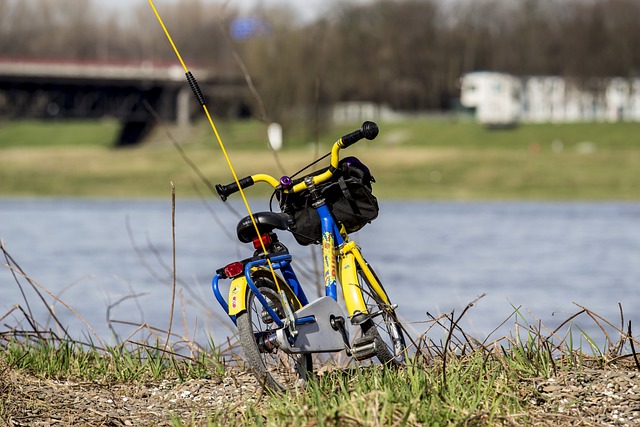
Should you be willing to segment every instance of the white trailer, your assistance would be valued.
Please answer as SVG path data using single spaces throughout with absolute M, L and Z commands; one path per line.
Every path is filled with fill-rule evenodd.
M 466 107 L 475 108 L 477 121 L 488 126 L 504 126 L 522 122 L 539 123 L 546 122 L 559 123 L 589 121 L 640 121 L 640 78 L 617 78 L 591 79 L 581 84 L 578 80 L 555 76 L 531 76 L 519 78 L 508 74 L 493 72 L 472 72 L 462 77 L 461 94 L 461 104 Z
M 514 76 L 496 72 L 474 72 L 464 75 L 461 82 L 461 104 L 468 108 L 474 108 L 476 112 L 476 117 L 480 123 L 491 127 L 495 126 L 500 127 L 515 125 L 520 119 L 522 111 L 522 82 Z

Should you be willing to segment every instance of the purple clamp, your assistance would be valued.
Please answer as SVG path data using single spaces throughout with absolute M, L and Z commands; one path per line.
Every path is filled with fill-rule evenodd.
M 282 176 L 280 179 L 280 185 L 284 188 L 282 189 L 287 189 L 292 186 L 292 179 L 288 176 Z

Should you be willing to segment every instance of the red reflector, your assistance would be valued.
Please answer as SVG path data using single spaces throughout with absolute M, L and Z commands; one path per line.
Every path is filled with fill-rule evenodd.
M 272 242 L 271 238 L 268 234 L 264 234 L 259 238 L 257 237 L 253 239 L 253 244 L 255 249 L 259 249 L 262 247 L 260 241 L 261 238 L 263 243 L 264 242 L 265 247 L 266 247 L 270 246 Z
M 224 272 L 227 277 L 232 278 L 240 275 L 243 274 L 244 270 L 244 265 L 240 262 L 233 262 L 224 267 Z

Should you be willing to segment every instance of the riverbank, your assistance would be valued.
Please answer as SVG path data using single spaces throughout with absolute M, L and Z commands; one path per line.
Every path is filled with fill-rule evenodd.
M 545 360 L 544 353 L 531 352 L 528 359 L 510 352 L 500 356 L 483 351 L 477 354 L 471 353 L 448 362 L 439 357 L 426 364 L 417 364 L 395 371 L 387 371 L 377 367 L 365 367 L 360 370 L 336 368 L 322 372 L 306 391 L 285 397 L 269 395 L 247 371 L 231 366 L 207 378 L 145 378 L 112 380 L 81 378 L 62 373 L 49 378 L 31 369 L 16 369 L 4 360 L 0 361 L 0 422 L 7 426 L 82 425 L 216 426 L 237 425 L 299 426 L 440 425 L 633 426 L 640 420 L 640 374 L 629 358 L 615 362 L 578 355 L 554 361 L 547 371 L 534 362 Z M 448 377 L 441 375 L 444 364 Z
M 343 153 L 357 156 L 369 166 L 377 180 L 373 191 L 381 198 L 468 200 L 640 200 L 640 123 L 539 124 L 492 131 L 469 121 L 413 120 L 381 124 L 381 135 L 373 142 L 363 141 Z M 117 150 L 105 144 L 105 135 L 114 130 L 101 124 L 93 131 L 83 127 L 84 143 L 75 130 L 69 144 L 64 144 L 64 123 L 52 133 L 54 144 L 46 144 L 41 123 L 12 132 L 9 123 L 0 128 L 0 194 L 7 196 L 148 197 L 165 197 L 170 194 L 170 182 L 176 184 L 177 197 L 194 197 L 200 194 L 211 195 L 208 183 L 228 183 L 233 178 L 210 130 L 202 122 L 188 129 L 158 128 L 142 146 Z M 238 177 L 264 172 L 279 176 L 298 170 L 329 149 L 332 141 L 351 128 L 336 128 L 322 134 L 318 145 L 301 143 L 305 133 L 297 132 L 297 143 L 286 144 L 283 151 L 274 154 L 266 146 L 266 128 L 257 122 L 234 122 L 220 124 L 220 129 Z M 259 196 L 268 195 L 268 189 L 255 188 L 250 193 Z
M 4 420 L 9 425 L 48 425 L 59 423 L 66 425 L 207 425 L 232 425 L 248 421 L 258 425 L 260 418 L 248 417 L 249 408 L 265 398 L 254 379 L 243 372 L 231 372 L 219 380 L 164 381 L 160 382 L 107 384 L 84 383 L 65 380 L 44 380 L 19 373 L 11 373 L 10 380 L 4 386 L 12 405 Z M 638 406 L 640 375 L 635 371 L 610 369 L 589 369 L 579 373 L 569 373 L 549 379 L 537 385 L 538 395 L 531 400 L 525 412 L 498 417 L 491 422 L 490 414 L 470 414 L 467 420 L 475 425 L 499 424 L 516 426 L 521 425 L 577 426 L 602 425 L 628 426 L 635 425 L 640 417 Z M 325 425 L 375 425 L 379 420 L 355 420 L 347 416 L 315 421 L 312 407 L 302 407 L 295 416 L 300 426 Z M 408 419 L 404 425 L 422 425 L 414 420 Z M 270 423 L 265 425 L 292 425 L 283 421 Z M 370 395 L 361 396 L 359 400 L 376 396 Z M 530 383 L 530 387 L 536 389 L 536 384 Z
M 635 350 L 639 343 L 631 340 L 631 321 L 627 333 L 619 329 L 614 335 L 604 332 L 613 324 L 585 308 L 552 329 L 540 321 L 528 325 L 521 318 L 508 333 L 492 340 L 479 340 L 463 328 L 461 320 L 472 304 L 455 317 L 454 312 L 407 325 L 408 364 L 395 370 L 367 361 L 357 364 L 340 353 L 329 359 L 314 359 L 314 375 L 305 388 L 283 396 L 269 394 L 245 368 L 244 358 L 235 338 L 201 345 L 169 326 L 168 331 L 145 323 L 125 338 L 114 336 L 116 344 L 104 344 L 91 327 L 81 340 L 71 338 L 60 322 L 58 310 L 52 311 L 45 322 L 32 316 L 32 306 L 26 301 L 3 314 L 0 339 L 0 426 L 88 425 L 221 426 L 233 425 L 306 426 L 365 426 L 384 425 L 419 426 L 443 425 L 632 426 L 640 420 L 640 363 Z M 602 340 L 573 325 L 579 315 L 587 316 L 599 326 L 607 344 L 599 346 L 594 343 Z M 590 354 L 576 348 L 587 342 Z M 419 326 L 422 333 L 408 333 Z

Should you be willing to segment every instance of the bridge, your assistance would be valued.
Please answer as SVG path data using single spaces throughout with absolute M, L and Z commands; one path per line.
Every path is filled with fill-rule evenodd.
M 180 65 L 172 63 L 120 61 L 94 61 L 0 58 L 0 119 L 32 118 L 41 119 L 93 119 L 107 117 L 117 118 L 124 123 L 117 145 L 135 144 L 152 128 L 155 121 L 144 101 L 156 112 L 163 121 L 184 125 L 189 123 L 193 114 L 200 108 L 187 83 L 184 71 Z M 219 73 L 207 68 L 195 68 L 190 70 L 196 78 L 206 98 L 209 110 L 214 114 L 224 116 L 239 116 L 248 112 L 249 94 L 242 76 Z

